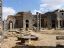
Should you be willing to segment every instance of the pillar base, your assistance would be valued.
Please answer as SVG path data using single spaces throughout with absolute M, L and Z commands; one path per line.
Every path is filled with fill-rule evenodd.
M 57 28 L 59 30 L 62 28 Z

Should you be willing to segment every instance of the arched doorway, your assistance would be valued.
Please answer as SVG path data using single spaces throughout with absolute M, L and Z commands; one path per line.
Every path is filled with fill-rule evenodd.
M 9 29 L 12 29 L 13 27 L 13 22 L 11 21 L 9 21 Z
M 29 20 L 26 20 L 26 30 L 28 30 L 29 26 Z

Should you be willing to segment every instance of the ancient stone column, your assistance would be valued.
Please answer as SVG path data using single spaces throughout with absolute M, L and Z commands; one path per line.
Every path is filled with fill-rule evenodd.
M 51 16 L 48 16 L 48 24 L 47 22 L 48 29 L 51 29 Z
M 13 23 L 13 30 L 15 27 L 15 20 Z
M 59 10 L 56 12 L 57 16 L 57 27 L 58 25 L 57 29 L 60 29 L 61 25 L 60 27 L 60 18 L 61 14 L 60 16 L 60 10 Z
M 61 26 L 60 25 L 60 20 L 58 18 L 58 28 L 59 30 Z
M 62 21 L 62 29 L 63 27 L 63 19 Z
M 39 31 L 41 28 L 41 14 L 39 12 Z
M 10 30 L 14 29 L 13 28 L 13 24 L 11 22 L 10 24 Z
M 37 31 L 39 31 L 39 13 L 37 11 L 36 15 L 37 13 Z
M 61 29 L 63 25 L 62 23 L 62 19 L 61 21 Z

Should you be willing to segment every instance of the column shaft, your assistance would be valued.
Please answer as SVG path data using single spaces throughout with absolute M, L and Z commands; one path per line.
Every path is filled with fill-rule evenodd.
M 58 20 L 58 29 L 60 29 L 60 20 Z

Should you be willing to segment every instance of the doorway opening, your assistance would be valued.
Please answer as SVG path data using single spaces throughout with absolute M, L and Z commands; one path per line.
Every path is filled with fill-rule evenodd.
M 55 20 L 52 20 L 52 28 L 55 28 Z
M 13 22 L 11 21 L 9 21 L 9 29 L 12 29 L 13 27 Z
M 64 26 L 64 20 L 63 22 L 63 28 Z
M 28 30 L 29 26 L 29 20 L 26 20 L 26 30 Z

